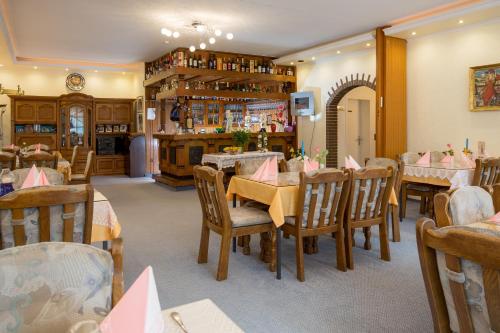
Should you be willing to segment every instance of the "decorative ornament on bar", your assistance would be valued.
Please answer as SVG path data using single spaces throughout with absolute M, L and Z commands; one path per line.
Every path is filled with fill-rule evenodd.
M 207 43 L 211 45 L 216 44 L 216 37 L 221 37 L 223 33 L 220 29 L 206 25 L 200 21 L 193 21 L 191 25 L 188 28 L 189 32 L 194 32 L 200 35 L 199 38 L 199 48 L 203 50 L 207 48 Z M 173 31 L 164 27 L 160 29 L 160 33 L 168 38 L 172 37 L 176 39 L 180 37 L 180 32 L 175 30 Z M 227 32 L 225 36 L 227 40 L 232 40 L 234 37 L 233 33 Z M 191 52 L 196 51 L 196 47 L 192 44 L 189 48 Z

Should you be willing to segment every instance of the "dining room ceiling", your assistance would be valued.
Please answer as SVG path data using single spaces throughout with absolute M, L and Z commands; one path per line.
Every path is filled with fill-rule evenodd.
M 222 0 L 218 1 L 202 0 L 84 0 L 53 0 L 49 1 L 31 0 L 0 0 L 3 29 L 9 42 L 14 57 L 18 59 L 61 59 L 125 64 L 150 60 L 177 47 L 186 47 L 199 41 L 198 33 L 186 27 L 195 20 L 234 34 L 234 40 L 219 39 L 211 49 L 221 51 L 278 56 L 348 36 L 369 31 L 378 26 L 383 26 L 401 18 L 458 2 L 454 0 L 426 0 L 412 1 L 390 0 L 308 0 Z M 180 38 L 167 40 L 159 33 L 162 26 L 180 32 Z

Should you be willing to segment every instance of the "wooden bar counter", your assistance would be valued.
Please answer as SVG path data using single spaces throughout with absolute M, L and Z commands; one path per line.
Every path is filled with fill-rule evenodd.
M 215 133 L 205 134 L 165 134 L 157 133 L 152 136 L 159 141 L 159 161 L 161 174 L 155 175 L 155 180 L 176 188 L 193 185 L 193 166 L 201 164 L 203 154 L 210 153 L 223 152 L 224 147 L 233 146 L 232 134 L 228 133 L 220 134 Z M 289 155 L 289 147 L 296 146 L 295 141 L 295 132 L 278 132 L 276 133 L 268 133 L 268 149 L 271 151 L 283 152 L 288 159 Z M 253 151 L 257 150 L 257 139 L 258 133 L 251 133 L 251 137 L 250 141 L 244 149 L 246 151 Z

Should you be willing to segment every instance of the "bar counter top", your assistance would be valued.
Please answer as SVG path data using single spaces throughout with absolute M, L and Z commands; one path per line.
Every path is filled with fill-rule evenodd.
M 172 134 L 158 133 L 154 133 L 153 136 L 154 138 L 173 141 L 193 140 L 208 139 L 232 139 L 232 133 L 209 133 L 187 134 Z M 268 137 L 295 137 L 295 132 L 267 132 Z M 250 133 L 250 137 L 257 137 L 259 133 Z

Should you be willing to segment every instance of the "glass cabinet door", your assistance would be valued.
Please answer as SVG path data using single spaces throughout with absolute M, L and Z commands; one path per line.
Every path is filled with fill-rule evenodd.
M 219 125 L 220 119 L 219 115 L 220 115 L 220 104 L 210 103 L 206 106 L 208 106 L 207 119 L 208 125 Z
M 192 103 L 191 106 L 191 110 L 193 121 L 193 125 L 204 125 L 205 123 L 204 117 L 205 115 L 205 107 L 204 103 Z
M 243 105 L 241 104 L 225 104 L 224 107 L 224 121 L 227 121 L 227 117 L 226 115 L 227 111 L 230 111 L 232 115 L 233 119 L 232 125 L 236 127 L 239 123 L 243 123 L 244 120 L 243 115 Z
M 76 105 L 69 108 L 69 130 L 70 146 L 72 147 L 77 146 L 83 146 L 85 143 L 85 108 Z

